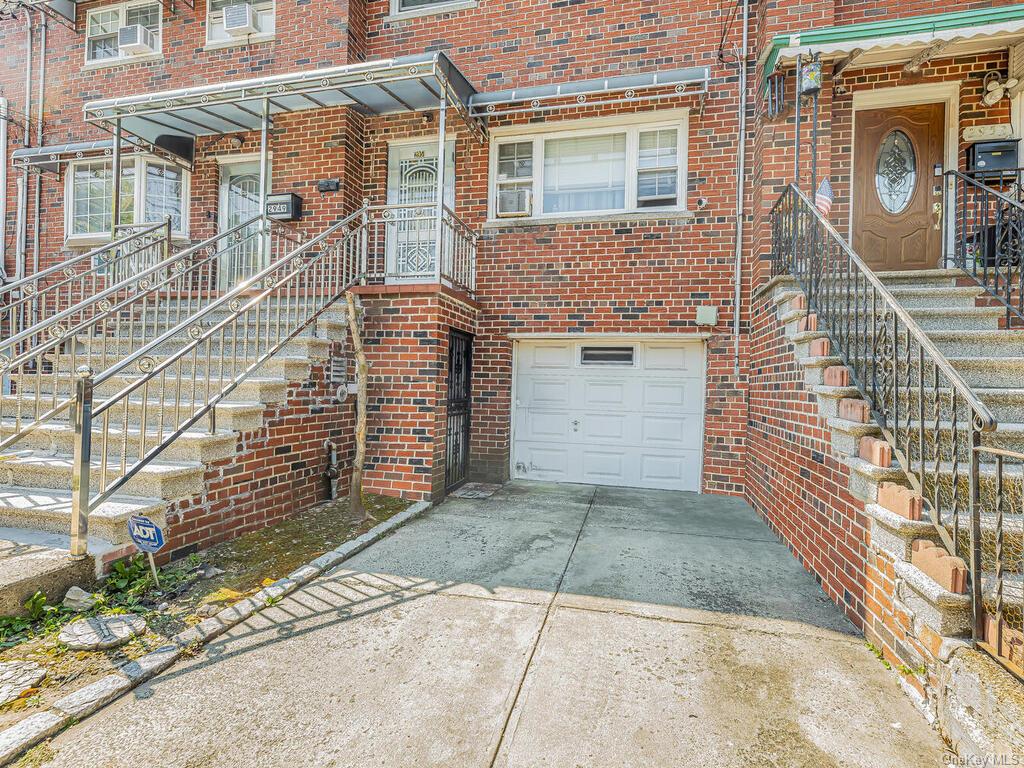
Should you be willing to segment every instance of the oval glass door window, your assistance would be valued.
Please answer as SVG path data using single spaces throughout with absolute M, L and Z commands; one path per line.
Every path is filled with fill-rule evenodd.
M 917 175 L 917 161 L 913 146 L 907 134 L 898 129 L 890 132 L 883 141 L 880 148 L 876 165 L 876 190 L 882 205 L 888 213 L 897 214 L 906 209 L 912 199 L 915 188 Z

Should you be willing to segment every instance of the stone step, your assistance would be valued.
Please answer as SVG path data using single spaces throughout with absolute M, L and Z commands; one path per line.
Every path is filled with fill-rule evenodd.
M 889 289 L 899 286 L 950 286 L 958 284 L 965 276 L 964 272 L 959 269 L 931 269 L 929 270 L 890 271 L 875 273 Z
M 288 383 L 285 379 L 261 376 L 251 376 L 243 380 L 227 397 L 227 401 L 271 404 L 284 401 L 287 396 Z M 151 399 L 160 399 L 161 393 L 169 403 L 180 392 L 182 396 L 190 396 L 191 391 L 202 394 L 206 392 L 206 376 L 197 376 L 194 382 L 191 376 L 180 379 L 180 391 L 178 377 L 168 376 L 161 381 L 158 377 L 149 384 L 148 393 Z M 74 378 L 68 374 L 54 381 L 48 378 L 38 381 L 33 377 L 29 377 L 18 387 L 25 398 L 33 399 L 38 387 L 41 399 L 53 401 L 54 389 L 62 400 L 74 391 Z M 101 400 L 117 394 L 125 387 L 138 380 L 139 375 L 126 373 L 116 375 L 94 387 L 94 396 Z M 210 381 L 211 393 L 220 390 L 229 379 L 220 380 L 215 369 L 214 378 Z M 231 377 L 230 360 L 224 374 Z M 142 397 L 141 389 L 137 394 Z
M 161 453 L 161 459 L 167 461 L 195 461 L 207 463 L 234 456 L 238 437 L 234 432 L 222 430 L 215 433 L 200 431 L 188 431 L 182 434 Z M 25 434 L 16 445 L 17 449 L 25 449 L 51 455 L 72 455 L 74 448 L 74 432 L 66 422 L 49 422 Z M 136 427 L 125 431 L 116 427 L 111 427 L 106 431 L 108 456 L 121 456 L 127 438 L 127 457 L 139 456 L 141 444 L 141 430 Z M 98 452 L 102 449 L 103 423 L 95 423 L 93 431 L 93 450 Z M 15 433 L 16 427 L 12 419 L 2 419 L 0 423 L 0 437 L 5 438 Z M 146 450 L 152 449 L 160 439 L 158 433 L 151 429 L 146 432 Z
M 204 489 L 205 466 L 197 462 L 176 462 L 154 461 L 141 468 L 124 486 L 123 495 L 164 499 L 170 501 L 188 498 L 202 493 Z M 73 459 L 65 455 L 50 456 L 29 451 L 18 451 L 0 458 L 0 485 L 9 487 L 71 490 Z M 95 458 L 92 463 L 91 486 L 95 491 L 100 490 L 100 463 Z M 107 467 L 107 484 L 116 479 L 120 473 L 120 463 L 109 459 Z
M 127 338 L 92 339 L 90 343 L 78 342 L 76 352 L 80 359 L 79 366 L 88 362 L 96 369 L 108 367 L 123 358 L 129 356 L 140 348 L 138 344 Z M 212 358 L 254 357 L 256 353 L 265 354 L 265 343 L 261 341 L 257 350 L 256 337 L 226 337 L 222 339 L 218 336 L 187 353 L 187 357 Z M 332 341 L 311 337 L 298 337 L 286 342 L 280 353 L 290 356 L 321 360 L 328 357 Z M 173 356 L 193 343 L 191 339 L 172 339 L 158 345 L 151 352 L 152 357 Z
M 935 331 L 962 330 L 998 330 L 1000 320 L 1005 314 L 1003 309 L 988 307 L 953 308 L 930 307 L 928 308 L 908 308 L 909 313 L 918 324 L 921 329 L 927 332 Z
M 265 406 L 261 403 L 224 401 L 217 405 L 215 423 L 217 429 L 232 432 L 244 432 L 259 428 L 263 423 L 263 415 Z M 164 407 L 163 401 L 151 398 L 145 402 L 146 420 L 147 426 L 151 429 L 158 423 L 158 419 L 162 413 L 164 427 L 177 427 L 187 416 L 193 406 L 190 400 L 182 400 L 177 416 L 173 407 Z M 143 418 L 143 399 L 134 397 L 122 402 L 108 410 L 110 427 L 121 426 L 125 415 L 125 402 L 127 402 L 127 412 L 128 426 L 138 426 Z M 0 399 L 0 418 L 13 419 L 18 415 L 20 406 L 23 423 L 31 416 L 14 395 L 2 395 Z M 211 416 L 207 413 L 190 428 L 197 431 L 209 430 Z M 53 423 L 67 423 L 70 414 L 66 411 L 53 419 Z M 95 406 L 101 405 L 102 401 L 98 399 Z M 198 406 L 203 405 L 203 401 L 199 401 Z M 101 413 L 97 421 L 104 417 Z
M 894 284 L 887 287 L 901 305 L 908 310 L 925 308 L 949 309 L 953 308 L 962 309 L 975 307 L 977 300 L 982 294 L 982 290 L 976 286 L 929 286 Z
M 945 356 L 971 357 L 1024 357 L 1024 330 L 1010 330 L 1000 329 L 966 333 L 956 330 L 930 331 L 928 336 Z
M 1024 356 L 1014 356 L 994 357 L 988 356 L 947 356 L 948 360 L 971 387 L 989 387 L 1024 388 Z
M 252 376 L 293 382 L 306 381 L 310 374 L 310 359 L 304 356 L 286 355 L 282 353 L 268 359 L 255 370 Z M 194 369 L 197 376 L 204 376 L 209 369 L 215 378 L 219 378 L 222 372 L 231 373 L 231 358 L 223 359 L 212 359 L 208 366 L 205 357 L 195 361 L 189 356 L 174 365 L 174 370 L 191 377 Z M 69 355 L 61 355 L 55 359 L 58 372 L 69 374 L 84 362 L 82 358 Z M 122 358 L 111 357 L 105 367 L 109 367 Z M 154 360 L 158 363 L 165 358 L 157 355 Z
M 66 535 L 70 533 L 71 515 L 71 491 L 61 489 L 0 486 L 0 526 Z M 161 499 L 115 496 L 92 509 L 88 520 L 90 549 L 95 555 L 97 548 L 102 549 L 103 543 L 124 544 L 130 541 L 127 529 L 127 520 L 131 515 L 140 514 L 149 517 L 162 527 L 166 525 L 167 502 Z

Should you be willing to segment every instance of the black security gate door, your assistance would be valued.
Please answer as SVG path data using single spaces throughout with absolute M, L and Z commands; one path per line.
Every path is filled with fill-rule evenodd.
M 451 330 L 449 340 L 449 355 L 447 411 L 446 470 L 445 483 L 446 491 L 453 490 L 465 482 L 467 477 L 470 430 L 472 336 L 456 330 Z

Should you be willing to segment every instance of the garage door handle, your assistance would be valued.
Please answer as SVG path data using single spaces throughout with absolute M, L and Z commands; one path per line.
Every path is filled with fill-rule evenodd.
M 578 432 L 579 430 L 580 421 L 578 420 L 573 420 L 571 423 L 573 427 L 573 432 Z

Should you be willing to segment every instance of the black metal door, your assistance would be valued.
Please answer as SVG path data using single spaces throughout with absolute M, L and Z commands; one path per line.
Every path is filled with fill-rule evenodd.
M 446 462 L 445 481 L 446 491 L 453 490 L 465 482 L 467 477 L 470 433 L 472 336 L 453 329 L 449 337 L 449 363 L 448 372 Z

